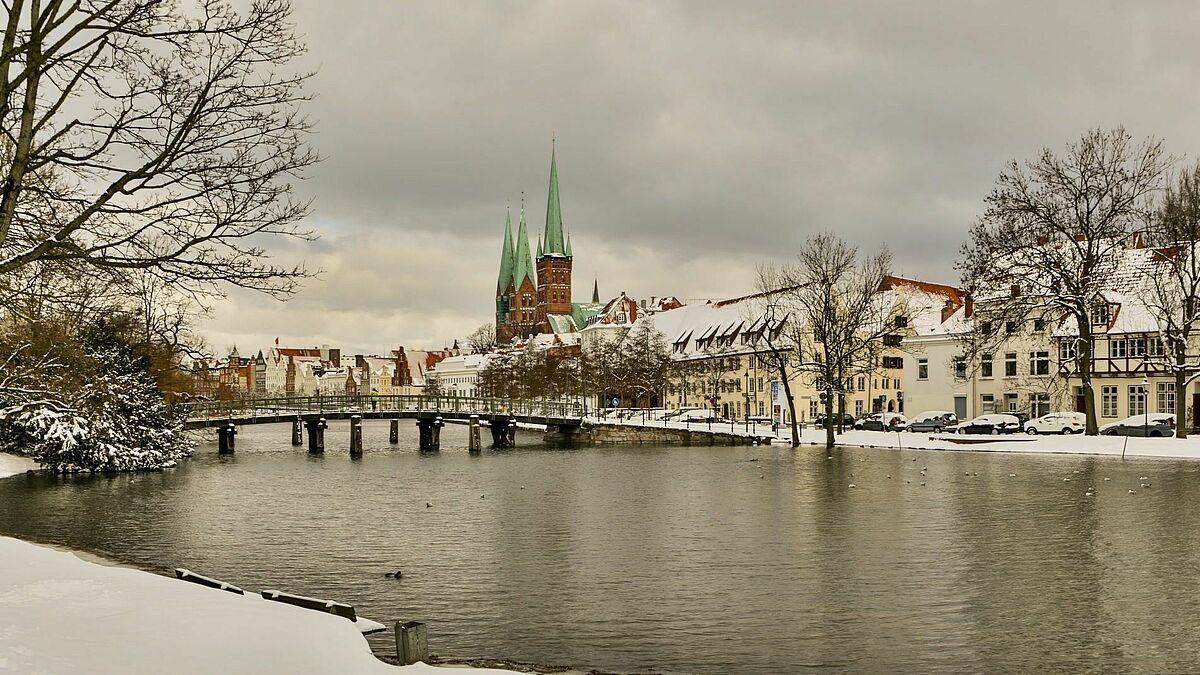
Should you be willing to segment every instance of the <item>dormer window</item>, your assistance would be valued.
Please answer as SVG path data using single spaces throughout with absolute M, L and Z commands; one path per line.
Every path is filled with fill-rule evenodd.
M 1097 303 L 1092 306 L 1090 311 L 1091 319 L 1091 324 L 1097 326 L 1106 326 L 1110 320 L 1110 306 L 1106 303 Z

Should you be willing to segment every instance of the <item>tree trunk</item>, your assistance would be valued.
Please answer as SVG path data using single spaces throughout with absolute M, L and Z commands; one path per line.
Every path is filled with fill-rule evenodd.
M 1079 319 L 1080 329 L 1080 340 L 1078 352 L 1078 361 L 1081 386 L 1084 398 L 1084 412 L 1086 416 L 1086 427 L 1085 434 L 1089 436 L 1099 436 L 1094 393 L 1092 386 L 1092 344 L 1090 330 L 1081 326 L 1088 317 L 1083 317 Z
M 835 443 L 835 427 L 833 423 L 833 414 L 834 404 L 833 395 L 826 396 L 825 407 L 825 419 L 826 441 L 826 449 L 830 449 L 834 447 Z
M 795 402 L 790 387 L 785 368 L 780 368 L 780 374 L 784 389 L 789 411 L 791 430 L 791 445 L 793 448 L 798 447 L 800 440 L 800 430 L 796 415 Z

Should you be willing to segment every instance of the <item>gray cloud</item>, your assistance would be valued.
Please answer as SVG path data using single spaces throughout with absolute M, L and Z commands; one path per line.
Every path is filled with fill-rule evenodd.
M 284 246 L 282 259 L 304 257 L 328 271 L 286 305 L 238 294 L 219 307 L 208 330 L 214 344 L 265 345 L 277 335 L 292 343 L 330 342 L 375 352 L 396 344 L 437 346 L 489 319 L 505 207 L 526 191 L 529 225 L 537 233 L 544 220 L 550 133 L 557 133 L 564 216 L 576 253 L 577 300 L 589 293 L 595 275 L 606 293 L 736 296 L 749 288 L 755 261 L 782 259 L 812 232 L 830 228 L 867 249 L 890 245 L 900 273 L 953 282 L 952 259 L 1003 161 L 1064 144 L 1089 127 L 1124 124 L 1136 135 L 1159 135 L 1178 156 L 1200 150 L 1194 111 L 1200 109 L 1200 6 L 1184 3 L 772 3 L 348 2 L 298 5 L 296 19 L 310 46 L 309 64 L 318 68 L 310 114 L 319 123 L 315 143 L 326 158 L 302 187 L 316 198 L 313 223 L 326 234 L 321 245 L 300 252 Z

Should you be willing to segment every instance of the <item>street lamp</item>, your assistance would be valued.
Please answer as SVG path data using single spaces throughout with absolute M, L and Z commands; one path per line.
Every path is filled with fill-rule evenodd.
M 1143 436 L 1148 438 L 1148 412 L 1149 408 L 1148 403 L 1149 382 L 1147 378 L 1143 378 L 1142 383 L 1142 400 L 1144 411 L 1144 423 Z

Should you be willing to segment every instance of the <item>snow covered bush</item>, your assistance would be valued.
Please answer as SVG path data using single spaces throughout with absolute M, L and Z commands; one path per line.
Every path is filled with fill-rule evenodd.
M 190 453 L 191 444 L 183 432 L 183 420 L 168 408 L 154 378 L 129 346 L 122 343 L 102 324 L 83 339 L 83 357 L 65 375 L 56 367 L 36 386 L 0 386 L 0 450 L 31 455 L 45 467 L 58 471 L 129 471 L 165 468 Z M 21 367 L 9 359 L 11 369 Z M 16 383 L 21 378 L 8 378 Z

